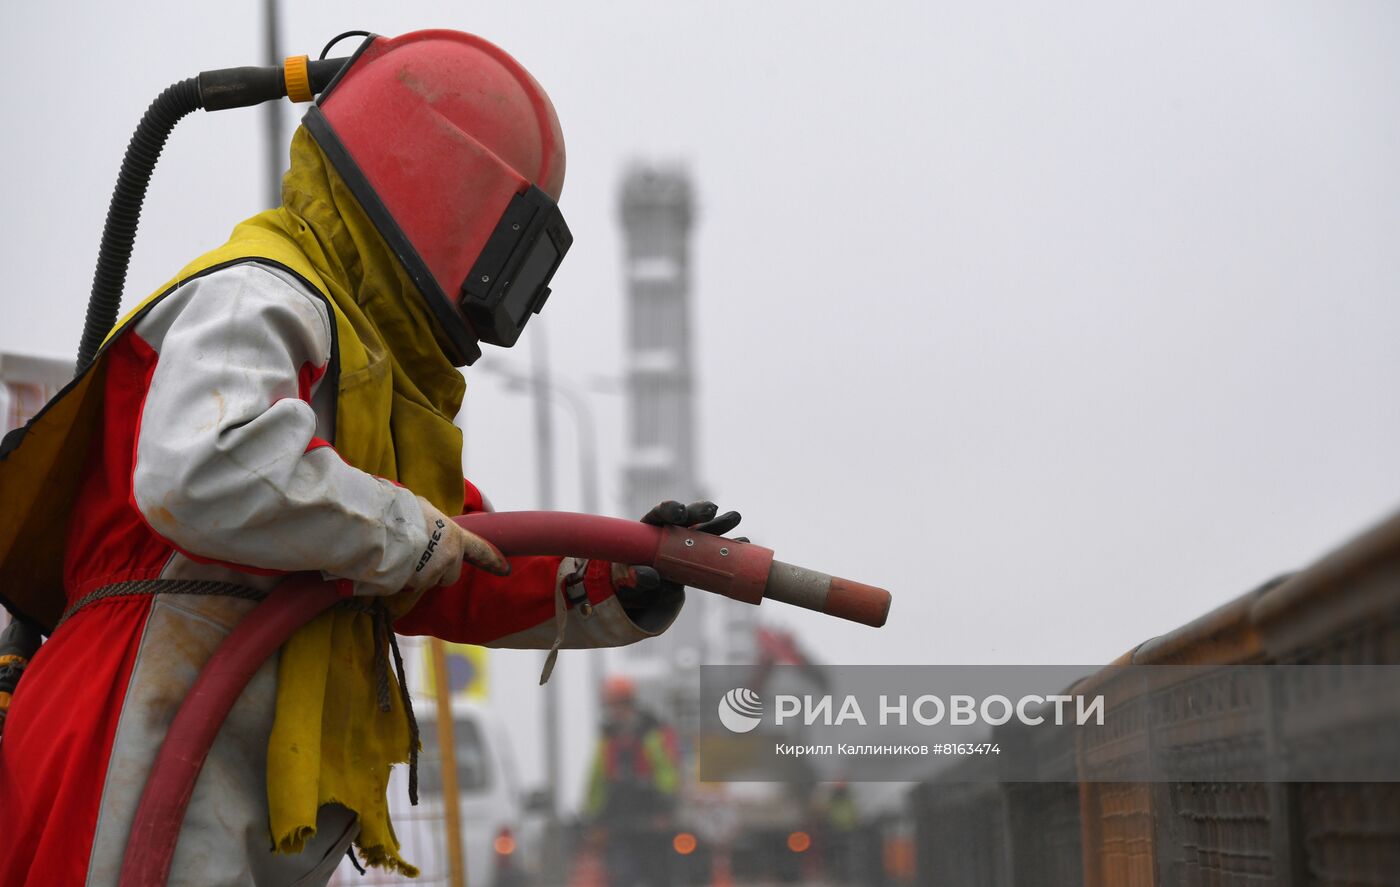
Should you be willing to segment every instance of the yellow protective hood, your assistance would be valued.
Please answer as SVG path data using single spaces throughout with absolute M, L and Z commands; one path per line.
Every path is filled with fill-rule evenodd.
M 452 424 L 464 392 L 464 379 L 439 347 L 426 304 L 363 211 L 303 127 L 293 136 L 290 169 L 283 182 L 283 207 L 257 216 L 240 226 L 229 245 L 236 248 L 243 226 L 288 236 L 310 264 L 335 308 L 339 367 L 335 449 L 350 465 L 403 484 L 450 515 L 462 511 L 461 432 Z M 317 809 L 335 801 L 358 813 L 361 829 L 357 844 L 366 863 L 417 874 L 399 855 L 385 796 L 390 766 L 406 760 L 410 742 L 407 718 L 396 693 L 390 693 L 390 712 L 380 711 L 376 695 L 374 619 L 364 614 L 338 609 L 324 615 L 297 633 L 281 652 L 277 713 L 268 748 L 268 795 L 272 836 L 278 851 L 299 852 L 315 831 Z M 406 594 L 387 601 L 394 616 L 406 611 L 414 601 Z

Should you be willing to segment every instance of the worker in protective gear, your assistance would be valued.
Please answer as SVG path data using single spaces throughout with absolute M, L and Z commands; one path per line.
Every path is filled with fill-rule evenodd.
M 140 792 L 169 723 L 205 660 L 234 625 L 289 572 L 317 571 L 338 584 L 346 600 L 303 628 L 253 677 L 223 726 L 198 779 L 174 855 L 170 885 L 323 884 L 351 845 L 370 864 L 412 875 L 390 825 L 385 794 L 390 768 L 417 753 L 392 631 L 495 646 L 550 649 L 620 645 L 655 636 L 675 620 L 682 598 L 645 590 L 625 567 L 548 557 L 507 558 L 447 517 L 486 508 L 484 496 L 461 476 L 461 432 L 453 425 L 465 387 L 458 366 L 475 358 L 480 340 L 509 346 L 543 300 L 569 237 L 557 210 L 565 153 L 553 107 L 540 87 L 510 56 L 479 38 L 447 30 L 368 39 L 294 135 L 281 206 L 238 224 L 228 242 L 190 264 L 119 324 L 88 369 L 0 452 L 0 481 L 8 506 L 0 522 L 0 575 L 24 574 L 61 588 L 67 610 L 17 686 L 0 752 L 0 885 L 115 885 Z M 497 277 L 486 289 L 463 284 L 470 275 Z
M 614 675 L 605 682 L 602 696 L 605 712 L 601 738 L 593 758 L 584 812 L 602 834 L 610 887 L 663 887 L 670 884 L 669 855 L 672 820 L 679 783 L 680 757 L 676 731 L 638 703 L 636 685 L 630 677 Z
M 859 812 L 848 782 L 841 781 L 832 784 L 825 798 L 819 802 L 821 849 L 829 878 L 839 884 L 855 883 L 857 879 L 856 855 L 857 834 L 860 824 Z

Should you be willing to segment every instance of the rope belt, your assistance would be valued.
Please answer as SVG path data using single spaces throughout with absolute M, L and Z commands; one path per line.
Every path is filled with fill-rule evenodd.
M 268 592 L 237 584 L 214 581 L 148 579 L 121 582 L 99 588 L 82 597 L 65 610 L 50 637 L 67 621 L 83 609 L 97 602 L 116 597 L 169 594 L 208 595 L 229 597 L 246 600 L 260 601 L 268 597 Z
M 401 703 L 409 723 L 410 734 L 409 755 L 409 792 L 411 804 L 418 804 L 418 763 L 420 733 L 407 685 L 403 660 L 392 625 L 392 617 L 381 598 L 348 598 L 337 603 L 337 607 L 369 615 L 374 621 L 374 655 L 378 709 L 386 713 L 391 711 L 388 663 L 390 651 L 393 658 Z M 120 597 L 178 594 L 201 596 L 219 596 L 245 600 L 262 601 L 268 597 L 269 592 L 237 584 L 207 580 L 144 579 L 117 583 L 94 590 L 73 603 L 65 612 L 55 627 L 54 631 L 84 608 L 103 600 Z

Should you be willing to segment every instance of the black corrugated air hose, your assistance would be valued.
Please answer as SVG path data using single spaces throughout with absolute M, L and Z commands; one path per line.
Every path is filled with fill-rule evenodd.
M 208 71 L 170 85 L 150 104 L 128 143 L 106 217 L 77 359 L 77 374 L 81 374 L 95 358 L 107 334 L 116 323 L 143 203 L 156 165 L 171 131 L 180 120 L 197 109 L 218 110 L 254 105 L 288 96 L 288 70 L 297 74 L 293 100 L 307 101 L 330 86 L 349 58 L 309 60 L 304 56 L 289 57 L 283 65 L 230 68 Z M 3 726 L 9 700 L 22 672 L 43 641 L 39 627 L 17 618 L 0 636 L 0 730 Z
M 157 161 L 174 126 L 185 116 L 198 109 L 212 111 L 251 106 L 288 96 L 286 71 L 295 64 L 301 76 L 295 100 L 306 101 L 326 89 L 349 59 L 341 58 L 307 61 L 305 56 L 288 58 L 285 66 L 250 66 L 206 71 L 167 87 L 149 106 L 128 144 L 106 219 L 77 361 L 79 374 L 94 360 L 103 340 L 116 322 L 143 203 Z
M 170 133 L 181 118 L 203 106 L 198 77 L 191 77 L 169 86 L 149 106 L 128 144 L 106 218 L 77 360 L 79 373 L 93 360 L 104 338 L 116 322 L 143 202 L 156 164 Z

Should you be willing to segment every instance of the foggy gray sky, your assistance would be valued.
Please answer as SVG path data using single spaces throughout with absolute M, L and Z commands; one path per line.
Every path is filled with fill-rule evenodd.
M 892 588 L 892 624 L 880 632 L 764 607 L 828 662 L 1103 662 L 1326 550 L 1400 504 L 1399 300 L 1400 8 L 1387 3 L 1077 4 L 591 3 L 342 3 L 285 3 L 285 51 L 316 53 L 330 35 L 354 27 L 390 34 L 432 25 L 472 30 L 503 45 L 535 74 L 557 104 L 570 154 L 562 207 L 577 238 L 545 315 L 555 370 L 577 382 L 621 375 L 623 315 L 615 190 L 629 158 L 676 160 L 692 170 L 701 204 L 694 256 L 704 477 L 721 504 L 745 511 L 747 532 L 788 560 Z M 260 62 L 260 2 L 232 3 L 8 4 L 2 14 L 6 185 L 0 349 L 67 356 L 75 350 L 103 216 L 123 148 L 143 108 L 167 83 L 208 68 Z M 259 111 L 200 114 L 175 130 L 148 201 L 127 292 L 141 297 L 264 203 L 263 127 Z M 534 495 L 528 402 L 469 370 L 468 471 L 502 509 L 530 507 Z M 620 396 L 595 397 L 604 444 L 604 495 L 615 509 L 624 417 Z M 577 507 L 574 439 L 560 415 L 561 507 Z M 512 353 L 490 348 L 484 361 L 526 367 L 530 338 Z

